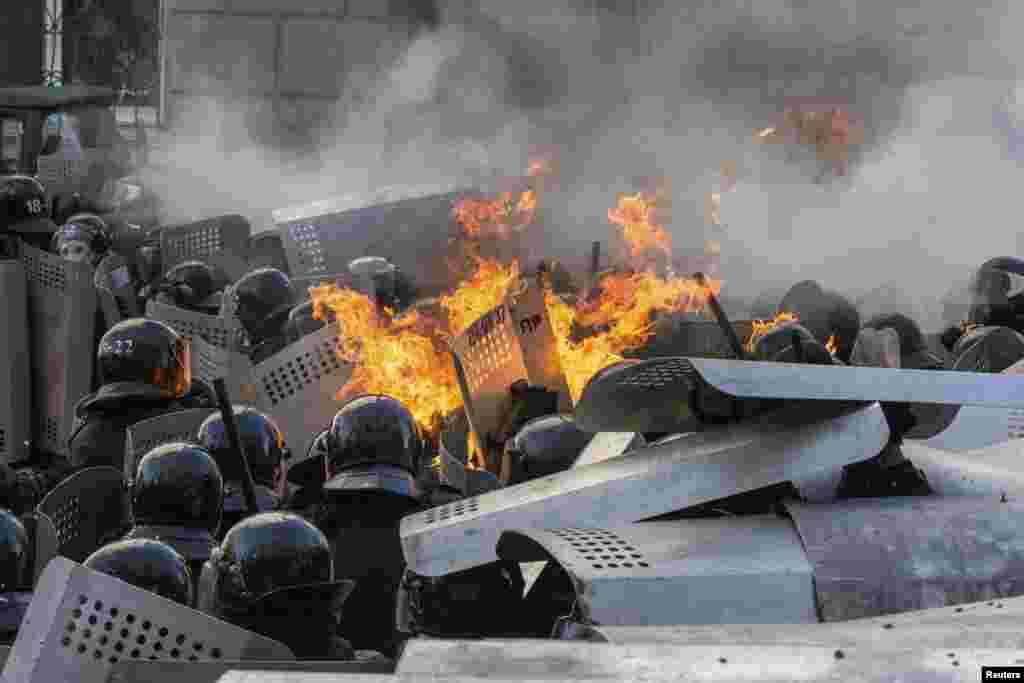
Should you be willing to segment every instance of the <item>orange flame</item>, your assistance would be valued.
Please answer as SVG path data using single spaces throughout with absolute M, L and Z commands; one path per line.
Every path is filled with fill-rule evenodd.
M 833 333 L 828 339 L 825 346 L 827 351 L 832 355 L 836 354 L 838 350 L 836 337 Z
M 526 228 L 534 219 L 537 207 L 537 193 L 532 189 L 522 192 L 517 196 L 512 191 L 501 192 L 495 199 L 462 198 L 455 203 L 452 210 L 453 218 L 461 224 L 465 237 L 472 239 L 487 237 L 508 238 Z
M 616 208 L 609 209 L 608 218 L 612 223 L 621 227 L 623 236 L 629 248 L 631 259 L 640 259 L 648 250 L 671 257 L 671 237 L 657 221 L 655 197 L 645 191 L 633 195 L 619 194 Z
M 755 346 L 760 339 L 781 325 L 799 320 L 795 314 L 787 312 L 779 312 L 774 319 L 768 320 L 753 320 L 752 323 L 753 330 L 746 346 L 748 352 L 753 353 Z
M 495 261 L 482 258 L 478 256 L 472 256 L 477 268 L 470 277 L 458 285 L 453 294 L 441 296 L 440 304 L 447 316 L 449 333 L 455 338 L 483 315 L 503 302 L 510 287 L 519 277 L 519 269 L 517 261 L 506 267 Z

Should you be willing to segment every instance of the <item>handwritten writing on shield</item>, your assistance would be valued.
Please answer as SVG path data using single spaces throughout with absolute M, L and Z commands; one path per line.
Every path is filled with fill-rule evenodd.
M 470 326 L 466 333 L 469 348 L 474 348 L 481 340 L 485 338 L 499 325 L 503 324 L 507 313 L 507 309 L 505 305 L 501 305 L 481 318 Z
M 531 334 L 537 330 L 541 326 L 543 319 L 540 314 L 535 314 L 519 321 L 520 332 L 522 335 Z

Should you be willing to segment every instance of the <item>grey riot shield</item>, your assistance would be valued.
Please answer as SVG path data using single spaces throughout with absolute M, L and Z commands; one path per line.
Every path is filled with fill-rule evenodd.
M 119 253 L 111 252 L 100 261 L 94 273 L 94 282 L 107 329 L 124 319 L 139 317 L 140 313 L 134 285 L 127 261 Z
M 128 496 L 124 478 L 116 469 L 109 467 L 91 467 L 77 472 L 67 478 L 50 491 L 38 505 L 37 510 L 52 520 L 57 533 L 59 555 L 81 562 L 113 535 L 127 526 L 129 518 Z
M 3 680 L 36 683 L 60 681 L 79 681 L 83 683 L 105 683 L 113 665 L 122 660 L 141 659 L 192 661 L 215 661 L 247 659 L 292 659 L 292 653 L 282 644 L 236 627 L 106 575 L 88 569 L 65 558 L 55 558 L 45 570 L 3 671 Z
M 91 266 L 65 261 L 56 255 L 22 245 L 22 258 L 28 280 L 29 323 L 32 354 L 32 383 L 33 413 L 36 418 L 32 427 L 34 445 L 44 451 L 62 455 L 67 455 L 67 442 L 75 418 L 74 407 L 92 388 L 97 298 Z
M 289 466 L 301 464 L 310 453 L 309 446 L 318 433 L 327 428 L 339 408 L 336 396 L 351 377 L 352 366 L 340 358 L 338 352 L 340 341 L 337 330 L 329 327 L 301 339 L 253 368 L 252 379 L 256 394 L 256 406 L 271 415 L 284 433 L 286 441 L 297 460 L 290 461 Z
M 936 435 L 921 441 L 925 446 L 950 451 L 968 451 L 1004 442 L 1024 436 L 1024 409 L 1016 408 L 997 408 L 977 406 L 963 406 L 946 429 Z
M 879 405 L 838 407 L 838 404 L 800 405 L 745 423 L 714 427 L 694 436 L 634 451 L 629 457 L 614 458 L 585 467 L 572 469 L 405 517 L 400 526 L 403 549 L 410 570 L 422 576 L 440 576 L 498 560 L 495 548 L 502 530 L 560 528 L 569 519 L 604 527 L 634 522 L 748 491 L 799 478 L 810 473 L 868 459 L 878 454 L 889 438 L 888 427 Z
M 672 683 L 696 681 L 712 683 L 749 683 L 753 681 L 817 683 L 833 682 L 854 683 L 926 683 L 978 682 L 982 667 L 1005 661 L 1018 662 L 1024 653 L 1021 649 L 934 649 L 916 646 L 881 652 L 868 648 L 846 648 L 787 645 L 737 645 L 730 643 L 693 646 L 656 643 L 640 643 L 617 646 L 610 644 L 532 640 L 455 641 L 419 639 L 409 642 L 397 669 L 399 683 L 428 680 L 449 683 L 474 683 L 485 680 L 546 681 L 643 681 L 649 683 Z M 242 672 L 227 674 L 219 683 L 312 683 L 318 679 L 267 675 L 260 677 Z
M 243 217 L 238 215 L 224 215 L 187 224 L 164 227 L 159 234 L 164 273 L 185 261 L 198 260 L 222 271 L 230 281 L 236 281 L 248 271 L 247 256 L 251 227 Z
M 385 189 L 371 197 L 341 197 L 274 212 L 274 220 L 280 232 L 291 274 L 296 277 L 312 277 L 345 272 L 353 259 L 376 252 L 386 253 L 393 264 L 419 284 L 440 287 L 447 285 L 450 274 L 444 257 L 453 207 L 456 201 L 468 193 L 447 188 Z
M 633 432 L 600 432 L 595 435 L 577 458 L 572 467 L 577 468 L 614 458 L 646 445 L 644 438 L 641 434 Z
M 135 423 L 127 429 L 125 442 L 124 477 L 126 481 L 133 481 L 138 461 L 148 452 L 161 444 L 177 442 L 195 442 L 199 428 L 205 419 L 217 411 L 210 409 L 193 409 L 164 414 Z
M 0 385 L 5 389 L 0 394 L 0 463 L 12 464 L 27 459 L 30 455 L 29 445 L 32 438 L 32 424 L 30 419 L 32 379 L 29 345 L 29 322 L 28 295 L 25 266 L 18 260 L 0 261 L 0 289 L 3 293 L 2 300 L 4 325 L 0 330 Z
M 546 561 L 555 563 L 566 573 L 576 593 L 574 618 L 581 623 L 624 626 L 729 623 L 817 623 L 812 570 L 791 521 L 773 516 L 755 515 L 739 517 L 640 523 L 606 529 L 593 528 L 533 529 L 505 531 L 496 548 L 500 558 L 518 562 Z
M 911 497 L 845 501 L 824 505 L 787 504 L 814 569 L 814 578 L 821 618 L 825 621 L 838 621 L 1024 594 L 1024 540 L 1018 532 L 1024 519 L 1024 505 L 991 498 L 933 498 Z
M 163 322 L 182 335 L 194 339 L 198 336 L 208 343 L 223 349 L 230 348 L 231 342 L 237 335 L 239 324 L 234 320 L 187 310 L 149 300 L 146 307 L 146 317 Z
M 903 454 L 916 466 L 923 471 L 934 494 L 941 497 L 960 496 L 984 496 L 996 498 L 1006 497 L 1018 501 L 1024 500 L 1024 460 L 1021 456 L 1020 444 L 1013 442 L 1006 442 L 963 453 L 949 452 L 911 443 L 904 443 L 902 447 Z
M 32 580 L 34 585 L 50 560 L 57 556 L 59 552 L 59 541 L 56 528 L 52 520 L 46 514 L 37 511 L 23 515 L 19 518 L 25 527 L 32 541 Z
M 468 491 L 467 474 L 465 465 L 448 452 L 442 440 L 440 440 L 438 452 L 432 459 L 429 467 L 425 468 L 421 476 L 427 481 L 428 485 L 435 487 L 443 487 L 464 496 Z
M 366 660 L 340 661 L 208 661 L 198 662 L 125 660 L 113 665 L 109 679 L 110 683 L 179 683 L 184 680 L 190 683 L 218 683 L 226 673 L 247 671 L 257 676 L 261 672 L 289 672 L 295 675 L 313 674 L 320 680 L 330 673 L 331 679 L 345 683 L 358 674 L 369 674 L 374 676 L 371 680 L 386 683 L 390 680 L 383 676 L 394 672 L 394 663 L 385 658 Z

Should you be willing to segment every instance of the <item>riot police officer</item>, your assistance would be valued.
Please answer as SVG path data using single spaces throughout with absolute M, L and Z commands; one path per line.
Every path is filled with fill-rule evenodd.
M 283 433 L 271 417 L 262 412 L 248 406 L 236 406 L 234 410 L 240 438 L 256 489 L 257 501 L 261 512 L 275 510 L 283 501 L 287 493 L 286 462 L 290 455 L 285 444 Z M 231 445 L 222 415 L 218 412 L 207 418 L 198 429 L 197 442 L 214 457 L 226 483 L 225 497 L 223 507 L 224 517 L 222 526 L 228 529 L 248 514 L 241 484 L 243 476 L 237 455 Z
M 112 242 L 108 227 L 100 217 L 93 214 L 82 213 L 73 216 L 55 232 L 52 242 L 52 251 L 66 260 L 81 263 L 87 263 L 95 268 L 107 254 Z
M 19 627 L 32 597 L 32 552 L 29 535 L 21 521 L 8 510 L 0 509 L 0 597 L 0 644 L 10 645 L 14 642 Z
M 803 281 L 796 284 L 787 292 L 778 305 L 776 313 L 788 313 L 795 314 L 799 322 L 822 344 L 827 344 L 830 338 L 834 338 L 836 350 L 835 356 L 844 363 L 848 363 L 861 325 L 860 315 L 851 302 L 837 292 L 825 290 L 815 281 Z
M 25 243 L 42 250 L 49 249 L 53 235 L 57 230 L 57 225 L 49 217 L 49 205 L 42 184 L 34 178 L 22 175 L 0 176 L 0 233 L 14 233 Z
M 130 490 L 131 509 L 134 526 L 125 538 L 130 539 L 141 538 L 159 540 L 171 546 L 183 557 L 193 571 L 193 578 L 198 577 L 198 570 L 216 545 L 215 538 L 221 526 L 224 489 L 224 481 L 214 458 L 202 447 L 185 443 L 171 443 L 156 447 L 140 459 Z
M 507 484 L 513 485 L 566 470 L 571 466 L 594 435 L 579 429 L 569 415 L 554 414 L 528 421 L 505 445 L 505 453 L 510 469 Z
M 997 373 L 1002 372 L 1024 357 L 1024 335 L 1008 327 L 998 326 L 980 326 L 973 329 L 960 337 L 951 349 L 954 357 L 954 369 L 968 371 Z
M 329 543 L 321 531 L 297 515 L 283 512 L 269 512 L 250 517 L 234 525 L 203 567 L 200 583 L 198 608 L 212 615 L 286 644 L 298 658 L 351 660 L 356 656 L 350 643 L 338 635 L 338 623 L 346 600 L 353 588 L 353 581 L 336 580 L 334 561 Z M 352 622 L 361 622 L 364 614 L 351 612 Z
M 253 363 L 258 363 L 274 355 L 288 345 L 287 321 L 292 308 L 296 303 L 290 280 L 283 272 L 270 268 L 262 268 L 250 272 L 241 278 L 225 292 L 222 314 L 232 313 L 240 322 L 248 338 L 248 352 Z
M 317 332 L 327 325 L 336 323 L 336 316 L 331 308 L 324 306 L 317 317 L 315 313 L 315 305 L 313 301 L 307 300 L 295 306 L 289 313 L 287 324 L 287 335 L 288 343 L 294 343 L 309 335 Z
M 183 557 L 168 544 L 150 539 L 119 540 L 103 546 L 90 555 L 83 563 L 85 567 L 111 576 L 132 585 L 188 607 L 194 607 L 194 581 Z
M 373 300 L 382 308 L 388 308 L 394 311 L 398 311 L 410 306 L 415 296 L 414 287 L 406 275 L 386 258 L 371 256 L 367 256 L 351 261 L 348 267 L 354 289 L 363 293 Z
M 97 368 L 101 385 L 97 391 L 83 398 L 75 407 L 76 422 L 69 440 L 70 460 L 75 467 L 106 465 L 123 470 L 126 428 L 137 422 L 174 410 L 177 401 L 186 395 L 191 385 L 191 354 L 188 341 L 162 322 L 141 318 L 125 320 L 111 328 L 101 339 L 97 353 Z
M 160 282 L 149 288 L 150 298 L 158 303 L 196 312 L 217 315 L 221 306 L 221 293 L 216 290 L 216 275 L 211 267 L 201 261 L 191 260 L 176 265 L 168 271 Z
M 779 325 L 754 341 L 753 358 L 760 361 L 831 365 L 835 362 L 826 347 L 802 324 L 792 322 Z

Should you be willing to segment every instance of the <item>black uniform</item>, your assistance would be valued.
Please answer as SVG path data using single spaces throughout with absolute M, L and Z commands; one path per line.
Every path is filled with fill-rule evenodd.
M 191 388 L 191 359 L 188 341 L 161 322 L 141 318 L 124 321 L 110 329 L 101 340 L 97 355 L 97 364 L 101 385 L 98 391 L 82 399 L 76 406 L 76 422 L 69 440 L 70 460 L 75 467 L 106 465 L 122 471 L 126 428 L 139 421 L 178 409 L 178 403 Z

